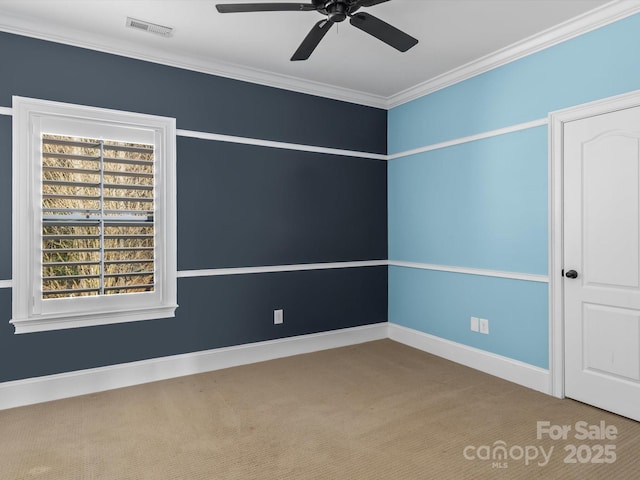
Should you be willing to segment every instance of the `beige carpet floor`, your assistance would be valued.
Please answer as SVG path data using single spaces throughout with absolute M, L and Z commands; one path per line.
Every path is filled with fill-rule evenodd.
M 570 400 L 559 400 L 387 340 L 363 344 L 36 405 L 0 411 L 0 479 L 5 480 L 45 479 L 50 480 L 98 479 L 103 480 L 222 479 L 369 479 L 640 479 L 640 423 Z M 565 441 L 538 434 L 538 422 L 546 422 L 553 434 L 564 425 L 571 426 Z M 605 432 L 610 438 L 581 439 L 584 430 L 598 437 Z

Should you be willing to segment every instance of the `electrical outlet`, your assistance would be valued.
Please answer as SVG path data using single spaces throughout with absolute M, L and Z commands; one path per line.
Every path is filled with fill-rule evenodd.
M 485 334 L 489 334 L 489 320 L 487 319 L 479 319 L 479 329 L 480 333 Z
M 479 319 L 476 317 L 471 317 L 470 320 L 470 327 L 471 331 L 478 332 L 479 332 Z
M 273 313 L 274 319 L 274 323 L 275 325 L 280 324 L 282 324 L 284 320 L 283 317 L 283 310 L 281 309 L 276 309 L 278 310 L 274 310 L 274 315 Z

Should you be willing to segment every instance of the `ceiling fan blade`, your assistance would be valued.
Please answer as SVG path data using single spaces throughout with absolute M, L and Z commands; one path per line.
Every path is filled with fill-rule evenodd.
M 239 4 L 217 4 L 216 8 L 219 13 L 231 13 L 254 12 L 281 11 L 309 11 L 316 10 L 316 8 L 313 4 L 299 3 L 243 3 Z
M 404 52 L 408 50 L 417 44 L 418 40 L 387 23 L 367 13 L 361 12 L 353 15 L 350 20 L 350 23 L 357 28 L 369 34 L 386 43 L 399 51 Z
M 359 6 L 362 7 L 368 7 L 372 6 L 389 1 L 390 0 L 363 0 L 359 2 Z
M 314 25 L 314 26 L 305 38 L 291 58 L 291 61 L 307 60 L 311 54 L 315 49 L 326 34 L 333 25 L 334 23 L 324 19 Z
M 391 0 L 355 0 L 349 7 L 349 14 L 352 15 L 362 7 L 368 7 L 383 3 L 390 1 Z

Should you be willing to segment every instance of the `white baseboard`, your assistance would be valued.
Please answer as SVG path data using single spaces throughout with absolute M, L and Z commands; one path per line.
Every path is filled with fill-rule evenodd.
M 388 324 L 385 322 L 376 324 L 242 345 L 134 362 L 8 382 L 0 383 L 0 410 L 60 399 L 173 378 L 296 355 L 388 338 Z
M 192 353 L 159 358 L 8 382 L 0 383 L 0 410 L 77 396 L 227 368 L 333 348 L 337 348 L 387 338 L 541 392 L 551 394 L 550 374 L 547 370 L 391 323 L 376 324 L 222 348 Z
M 549 371 L 532 365 L 444 339 L 389 322 L 389 338 L 398 342 L 475 369 L 547 394 L 551 394 L 551 380 Z

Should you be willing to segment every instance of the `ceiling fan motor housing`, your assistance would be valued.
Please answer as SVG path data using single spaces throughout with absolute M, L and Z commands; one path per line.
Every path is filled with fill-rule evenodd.
M 324 9 L 326 12 L 329 21 L 334 23 L 338 23 L 343 21 L 347 18 L 348 10 L 346 2 L 339 0 L 331 0 L 324 2 Z

